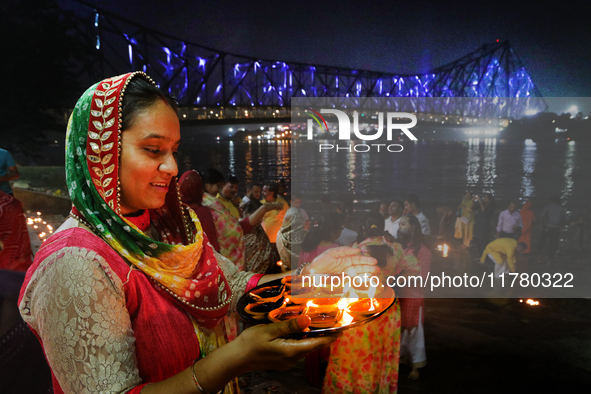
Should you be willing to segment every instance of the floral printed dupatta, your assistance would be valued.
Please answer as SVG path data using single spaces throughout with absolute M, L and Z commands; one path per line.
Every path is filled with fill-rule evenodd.
M 162 292 L 172 299 L 195 319 L 200 326 L 212 329 L 220 322 L 227 312 L 231 298 L 231 290 L 210 246 L 203 242 L 203 232 L 199 221 L 194 213 L 181 204 L 176 179 L 171 182 L 164 206 L 150 212 L 151 221 L 162 241 L 154 241 L 119 213 L 119 157 L 121 149 L 121 110 L 126 86 L 134 78 L 143 78 L 153 84 L 152 80 L 144 73 L 134 72 L 104 80 L 90 87 L 77 102 L 68 124 L 66 144 L 66 178 L 75 213 L 99 236 L 125 259 L 148 276 Z
M 211 209 L 216 229 L 217 236 L 220 247 L 220 253 L 232 261 L 240 271 L 245 271 L 245 252 L 243 231 L 238 220 L 231 215 L 230 213 L 217 198 L 212 196 L 204 192 L 202 205 Z

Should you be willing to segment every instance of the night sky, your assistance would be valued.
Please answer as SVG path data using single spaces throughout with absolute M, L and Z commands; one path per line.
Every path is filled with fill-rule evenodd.
M 508 39 L 538 87 L 545 97 L 591 97 L 591 27 L 585 3 L 554 2 L 549 5 L 527 2 L 477 1 L 461 3 L 412 1 L 308 1 L 286 2 L 272 1 L 238 2 L 234 1 L 86 0 L 91 3 L 138 23 L 191 42 L 242 55 L 271 59 L 400 73 L 419 73 L 450 62 L 477 49 L 483 44 Z M 550 109 L 558 112 L 567 111 L 566 107 Z M 62 4 L 72 4 L 70 0 L 58 0 Z M 582 108 L 586 115 L 590 109 Z

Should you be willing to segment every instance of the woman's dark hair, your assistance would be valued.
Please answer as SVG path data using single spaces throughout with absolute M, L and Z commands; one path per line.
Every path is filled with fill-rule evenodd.
M 413 250 L 413 255 L 417 256 L 421 247 L 424 242 L 424 237 L 422 232 L 420 223 L 417 217 L 411 214 L 407 214 L 402 216 L 402 218 L 406 218 L 409 222 L 409 224 L 413 227 L 412 242 L 410 246 Z M 403 247 L 407 248 L 407 245 L 403 245 Z
M 121 130 L 123 131 L 132 127 L 137 116 L 148 109 L 160 100 L 162 100 L 176 112 L 178 105 L 175 98 L 159 89 L 159 88 L 147 81 L 142 76 L 135 76 L 129 83 L 125 89 L 123 98 L 121 120 L 122 118 Z
M 209 168 L 201 174 L 202 176 L 204 185 L 210 184 L 211 185 L 215 185 L 219 183 L 223 183 L 224 181 L 224 177 L 222 173 L 216 169 L 214 168 Z
M 301 245 L 302 249 L 306 252 L 310 252 L 317 248 L 321 241 L 330 241 L 333 233 L 341 233 L 344 219 L 341 214 L 334 212 L 330 212 L 322 215 L 318 221 L 312 220 L 313 226 L 309 232 L 306 235 Z
M 357 241 L 360 242 L 370 237 L 376 237 L 384 235 L 385 220 L 379 213 L 375 212 L 370 212 L 363 221 L 360 227 L 358 235 Z
M 249 215 L 253 213 L 259 208 L 263 205 L 260 201 L 254 199 L 250 199 L 244 206 L 243 210 L 245 215 Z

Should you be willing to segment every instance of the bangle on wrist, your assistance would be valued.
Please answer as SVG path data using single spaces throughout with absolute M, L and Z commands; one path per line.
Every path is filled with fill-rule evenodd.
M 203 394 L 211 394 L 203 388 L 197 379 L 196 375 L 195 374 L 195 366 L 196 362 L 200 360 L 200 358 L 196 358 L 193 363 L 191 368 L 192 378 L 195 385 L 199 392 Z M 219 394 L 223 393 L 224 389 L 223 389 L 218 392 L 215 394 Z
M 295 270 L 295 275 L 297 276 L 301 275 L 302 272 L 304 268 L 305 268 L 312 263 L 311 262 L 307 262 L 302 264 Z

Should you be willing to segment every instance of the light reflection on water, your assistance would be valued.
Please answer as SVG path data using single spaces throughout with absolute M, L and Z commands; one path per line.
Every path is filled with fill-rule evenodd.
M 489 193 L 494 194 L 494 187 L 496 176 L 496 164 L 497 154 L 496 150 L 497 140 L 495 137 L 490 139 L 486 139 L 484 147 L 484 156 L 482 166 L 483 179 L 482 188 L 482 193 Z
M 468 157 L 466 165 L 467 169 L 466 178 L 466 186 L 470 189 L 477 186 L 479 178 L 478 170 L 480 167 L 480 146 L 478 138 L 474 139 L 470 138 L 469 143 Z
M 522 156 L 523 173 L 522 177 L 521 186 L 521 196 L 523 200 L 527 200 L 534 196 L 535 188 L 532 179 L 532 175 L 535 169 L 536 157 L 537 157 L 536 148 L 536 143 L 530 140 L 526 140 L 523 151 Z
M 561 196 L 561 200 L 563 204 L 565 203 L 572 194 L 574 183 L 572 175 L 575 168 L 576 150 L 576 145 L 575 141 L 570 141 L 567 145 L 567 150 L 564 163 L 564 186 L 562 190 Z
M 323 193 L 329 193 L 335 198 L 341 194 L 349 195 L 358 202 L 357 209 L 369 209 L 369 203 L 401 197 L 408 192 L 416 193 L 425 203 L 458 204 L 467 189 L 477 193 L 491 192 L 500 201 L 532 199 L 537 206 L 544 205 L 548 197 L 554 194 L 560 195 L 564 203 L 574 208 L 584 205 L 591 195 L 591 157 L 576 153 L 589 151 L 590 142 L 569 143 L 565 142 L 505 142 L 494 139 L 482 139 L 478 142 L 459 142 L 403 143 L 404 151 L 400 153 L 354 153 L 347 150 L 318 152 L 318 145 L 307 141 L 239 142 L 183 143 L 182 153 L 191 153 L 193 168 L 200 170 L 213 166 L 225 173 L 232 172 L 240 178 L 240 193 L 244 193 L 246 183 L 253 181 L 277 181 L 284 177 L 289 187 L 289 178 L 293 174 L 293 181 L 308 201 L 318 201 Z

